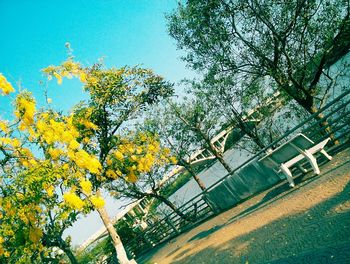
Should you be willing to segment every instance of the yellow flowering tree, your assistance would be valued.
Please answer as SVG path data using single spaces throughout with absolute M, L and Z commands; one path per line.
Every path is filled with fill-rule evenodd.
M 43 70 L 49 79 L 56 78 L 58 83 L 62 83 L 64 77 L 78 77 L 83 84 L 84 89 L 90 96 L 88 100 L 77 105 L 69 115 L 64 115 L 51 110 L 37 110 L 35 100 L 29 92 L 23 91 L 17 95 L 14 104 L 14 114 L 16 119 L 12 122 L 1 121 L 0 158 L 2 180 L 0 198 L 1 225 L 0 232 L 0 256 L 6 262 L 18 262 L 27 263 L 40 257 L 42 261 L 49 258 L 50 248 L 59 246 L 67 255 L 72 263 L 77 263 L 69 247 L 69 242 L 62 239 L 62 232 L 75 221 L 78 214 L 97 210 L 111 237 L 120 263 L 130 263 L 120 239 L 104 207 L 105 203 L 100 193 L 105 184 L 114 181 L 119 177 L 131 182 L 137 181 L 139 174 L 148 170 L 156 161 L 154 157 L 159 149 L 152 150 L 146 149 L 135 151 L 139 153 L 129 158 L 139 165 L 126 166 L 120 159 L 123 148 L 138 148 L 130 139 L 126 126 L 132 124 L 131 120 L 139 117 L 144 109 L 172 93 L 172 87 L 161 78 L 150 70 L 137 67 L 132 68 L 106 69 L 100 64 L 85 68 L 70 59 L 58 66 L 50 66 Z M 4 77 L 0 88 L 4 95 L 14 90 Z
M 86 174 L 80 173 L 83 180 L 63 196 L 66 205 L 78 210 L 84 207 L 85 201 L 93 205 L 99 214 L 110 236 L 120 263 L 129 263 L 126 253 L 119 237 L 104 206 L 104 201 L 98 194 L 107 184 L 122 178 L 129 182 L 136 182 L 140 174 L 151 169 L 153 164 L 157 162 L 156 157 L 162 149 L 142 148 L 129 135 L 133 124 L 133 120 L 142 117 L 142 111 L 151 105 L 172 94 L 172 86 L 150 70 L 138 67 L 131 68 L 127 67 L 107 69 L 100 64 L 96 64 L 91 67 L 84 67 L 70 58 L 58 66 L 50 66 L 42 71 L 51 79 L 55 78 L 60 85 L 64 78 L 77 77 L 83 84 L 83 88 L 89 94 L 89 99 L 76 105 L 67 121 L 77 130 L 77 134 L 66 140 L 66 153 L 69 164 L 74 164 L 77 168 L 84 169 Z M 55 133 L 51 133 L 52 137 L 65 138 Z M 125 161 L 124 156 L 132 152 L 129 159 Z M 151 137 L 144 137 L 148 141 Z M 56 156 L 62 155 L 55 152 Z
M 165 177 L 173 166 L 177 163 L 177 159 L 171 155 L 170 149 L 162 146 L 160 140 L 157 135 L 149 132 L 139 131 L 136 133 L 131 133 L 127 141 L 120 144 L 109 163 L 113 167 L 118 168 L 117 172 L 121 174 L 126 174 L 128 177 L 119 177 L 112 174 L 111 177 L 116 177 L 118 180 L 109 183 L 108 188 L 115 197 L 120 198 L 127 198 L 137 200 L 145 198 L 154 198 L 165 204 L 183 219 L 188 220 L 189 218 L 184 214 L 169 200 L 162 194 L 161 189 L 163 186 Z M 113 168 L 111 172 L 116 171 Z
M 14 103 L 14 111 L 15 119 L 11 122 L 0 119 L 0 242 L 0 259 L 6 263 L 28 263 L 40 258 L 41 260 L 50 259 L 50 253 L 55 246 L 64 251 L 72 263 L 77 262 L 70 248 L 69 238 L 65 240 L 62 237 L 64 231 L 75 221 L 79 213 L 88 213 L 97 206 L 101 206 L 101 198 L 97 192 L 91 194 L 91 183 L 84 177 L 88 173 L 94 173 L 100 169 L 100 165 L 97 159 L 91 156 L 81 148 L 75 138 L 79 137 L 79 132 L 73 123 L 73 116 L 63 116 L 51 110 L 36 110 L 36 103 L 30 92 L 23 91 L 16 96 Z M 81 164 L 84 159 L 89 159 L 89 163 Z

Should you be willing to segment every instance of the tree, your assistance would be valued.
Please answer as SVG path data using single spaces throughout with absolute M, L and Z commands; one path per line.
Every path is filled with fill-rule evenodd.
M 172 155 L 176 158 L 177 164 L 178 166 L 183 167 L 188 171 L 194 180 L 195 180 L 202 191 L 206 190 L 204 183 L 200 179 L 191 164 L 191 155 L 199 149 L 201 145 L 194 144 L 192 135 L 191 131 L 183 129 L 183 123 L 178 120 L 174 119 L 174 115 L 169 108 L 159 107 L 156 111 L 149 113 L 149 117 L 145 119 L 142 125 L 141 129 L 158 135 L 161 142 L 165 146 L 170 150 Z
M 64 200 L 67 189 L 73 186 L 80 178 L 85 168 L 77 168 L 69 160 L 65 159 L 65 154 L 71 150 L 65 139 L 70 138 L 76 132 L 69 122 L 71 119 L 60 116 L 52 111 L 37 111 L 35 100 L 28 91 L 22 91 L 16 96 L 14 106 L 16 119 L 12 122 L 0 120 L 0 173 L 1 177 L 0 194 L 0 259 L 7 263 L 21 263 L 36 262 L 39 258 L 44 262 L 53 260 L 49 256 L 55 246 L 64 251 L 72 263 L 77 263 L 75 257 L 70 248 L 69 238 L 65 240 L 62 237 L 63 232 L 75 221 L 79 211 Z M 9 94 L 5 91 L 14 92 L 14 90 L 2 75 L 4 81 L 0 86 L 4 94 Z M 86 203 L 82 211 L 88 213 L 94 206 L 90 203 Z M 66 138 L 53 139 L 64 134 Z M 67 182 L 67 175 L 70 175 L 70 182 Z
M 177 40 L 179 48 L 187 50 L 188 54 L 184 59 L 192 68 L 203 71 L 207 74 L 219 79 L 224 76 L 240 81 L 249 86 L 257 80 L 263 78 L 292 98 L 307 111 L 313 115 L 324 103 L 330 90 L 330 86 L 338 75 L 330 73 L 327 69 L 349 52 L 350 43 L 350 20 L 349 16 L 350 6 L 349 1 L 322 0 L 310 1 L 304 0 L 283 2 L 270 0 L 259 1 L 255 0 L 236 1 L 232 0 L 212 0 L 208 1 L 190 0 L 184 4 L 180 4 L 175 12 L 168 16 L 170 35 Z M 324 82 L 320 81 L 323 75 Z
M 25 91 L 17 95 L 15 102 L 15 112 L 16 120 L 9 122 L 1 121 L 1 129 L 4 134 L 0 141 L 1 160 L 3 181 L 0 196 L 1 223 L 0 230 L 0 255 L 7 262 L 32 262 L 40 257 L 48 262 L 47 249 L 54 246 L 61 247 L 73 263 L 77 263 L 69 248 L 69 241 L 64 241 L 61 236 L 65 228 L 75 221 L 78 213 L 87 213 L 94 209 L 98 211 L 110 235 L 120 263 L 129 263 L 120 239 L 104 207 L 104 201 L 100 194 L 104 184 L 114 180 L 117 176 L 124 177 L 130 181 L 136 181 L 139 172 L 137 168 L 129 167 L 122 171 L 118 170 L 118 142 L 125 141 L 123 133 L 127 121 L 137 118 L 140 111 L 172 93 L 172 87 L 149 69 L 123 67 L 119 69 L 104 69 L 101 64 L 84 67 L 70 58 L 58 66 L 50 66 L 44 70 L 49 79 L 56 78 L 58 83 L 62 83 L 63 77 L 78 77 L 89 95 L 89 99 L 77 105 L 69 115 L 49 110 L 37 111 L 35 101 L 31 94 Z M 2 94 L 8 94 L 14 90 L 7 80 L 1 74 L 0 85 Z M 149 153 L 142 153 L 141 158 Z
M 197 97 L 201 97 L 205 100 L 210 102 L 215 108 L 219 112 L 226 118 L 228 127 L 238 128 L 240 132 L 248 136 L 248 137 L 254 144 L 251 149 L 253 153 L 263 148 L 268 144 L 269 134 L 266 130 L 262 129 L 261 122 L 269 119 L 277 108 L 281 101 L 281 97 L 265 89 L 261 89 L 261 84 L 257 82 L 242 90 L 237 87 L 241 86 L 229 77 L 213 81 L 208 81 L 209 75 L 203 81 L 191 81 L 189 84 L 189 93 L 190 93 Z M 246 143 L 244 147 L 248 147 Z
M 212 139 L 219 131 L 222 126 L 226 121 L 222 115 L 215 109 L 211 103 L 198 96 L 195 98 L 185 98 L 183 102 L 178 103 L 168 100 L 169 109 L 168 107 L 168 112 L 173 114 L 172 122 L 180 122 L 181 125 L 178 125 L 179 133 L 187 133 L 189 138 L 191 138 L 192 144 L 196 144 L 202 148 L 208 149 L 223 166 L 228 172 L 233 171 L 223 158 L 223 151 L 217 148 L 212 141 Z
M 124 178 L 128 181 L 133 182 L 137 181 L 139 173 L 149 170 L 155 159 L 146 161 L 145 157 L 152 158 L 151 153 L 139 152 L 137 147 L 126 151 L 134 151 L 137 155 L 132 156 L 141 166 L 126 166 L 119 161 L 123 156 L 124 149 L 119 148 L 120 143 L 124 146 L 136 146 L 131 142 L 127 141 L 128 131 L 124 127 L 132 125 L 132 120 L 140 117 L 140 112 L 149 106 L 158 102 L 160 98 L 165 98 L 172 94 L 172 86 L 150 70 L 137 67 L 131 68 L 127 67 L 106 69 L 100 63 L 89 67 L 84 67 L 70 59 L 58 66 L 50 66 L 44 70 L 50 79 L 54 76 L 60 84 L 63 77 L 79 77 L 89 95 L 89 99 L 77 105 L 72 112 L 73 123 L 79 132 L 76 136 L 73 143 L 80 151 L 68 154 L 80 167 L 89 166 L 94 166 L 85 177 L 92 187 L 91 193 L 92 197 L 87 197 L 95 206 L 111 238 L 120 263 L 129 263 L 121 241 L 104 207 L 104 202 L 99 196 L 100 190 L 108 183 L 119 177 Z
M 170 171 L 170 166 L 177 162 L 175 157 L 171 155 L 170 150 L 161 146 L 160 142 L 156 136 L 148 132 L 142 132 L 141 131 L 131 136 L 132 138 L 127 141 L 126 144 L 119 145 L 119 149 L 121 149 L 123 153 L 123 157 L 119 157 L 119 161 L 122 165 L 121 169 L 124 170 L 133 166 L 138 168 L 139 173 L 137 181 L 135 180 L 131 180 L 121 177 L 118 181 L 114 181 L 109 184 L 109 189 L 118 197 L 140 200 L 146 198 L 155 198 L 162 202 L 170 208 L 183 219 L 187 220 L 187 217 L 180 211 L 176 207 L 171 201 L 161 194 L 161 188 L 162 188 L 167 175 Z M 139 159 L 136 158 L 137 152 L 142 153 L 147 153 L 146 156 Z M 135 145 L 131 147 L 130 142 L 133 142 Z M 138 147 L 136 154 L 133 150 Z

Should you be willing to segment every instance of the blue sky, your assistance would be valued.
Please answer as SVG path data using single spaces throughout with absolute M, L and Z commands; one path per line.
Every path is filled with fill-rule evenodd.
M 0 0 L 0 37 L 0 71 L 14 84 L 20 80 L 23 87 L 33 92 L 40 104 L 43 100 L 43 87 L 39 87 L 39 81 L 44 79 L 39 70 L 49 65 L 61 63 L 67 56 L 65 43 L 70 42 L 77 60 L 85 64 L 91 64 L 104 56 L 107 66 L 117 66 L 142 64 L 146 67 L 150 67 L 170 81 L 177 81 L 190 74 L 183 64 L 179 59 L 180 54 L 176 49 L 174 41 L 167 35 L 164 14 L 176 7 L 176 0 L 113 0 L 97 1 L 99 0 L 50 1 Z M 66 82 L 58 88 L 50 82 L 49 96 L 53 98 L 55 105 L 61 108 L 68 108 L 81 98 L 81 91 L 78 82 Z M 7 99 L 0 98 L 0 111 L 4 109 Z
M 33 0 L 0 0 L 0 70 L 18 90 L 17 82 L 22 87 L 32 92 L 37 99 L 39 106 L 45 105 L 44 86 L 38 83 L 45 80 L 39 70 L 51 64 L 58 64 L 67 58 L 66 42 L 71 43 L 76 59 L 84 64 L 92 64 L 103 56 L 107 66 L 120 66 L 141 64 L 145 67 L 151 68 L 171 82 L 176 82 L 193 75 L 180 60 L 181 53 L 176 50 L 175 42 L 167 34 L 164 14 L 176 8 L 176 0 L 76 0 L 72 1 L 64 0 L 57 1 Z M 64 80 L 62 85 L 58 86 L 53 82 L 48 82 L 48 96 L 53 99 L 53 106 L 57 109 L 67 110 L 84 97 L 78 81 Z M 101 223 L 96 213 L 79 221 L 68 233 L 72 235 L 74 244 L 80 243 L 100 227 Z M 0 97 L 0 117 L 9 117 L 11 113 L 9 97 Z M 109 202 L 108 207 L 110 212 L 114 214 L 119 209 L 120 203 Z

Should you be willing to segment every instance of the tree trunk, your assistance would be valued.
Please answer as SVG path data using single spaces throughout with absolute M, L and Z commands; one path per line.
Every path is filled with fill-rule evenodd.
M 60 248 L 62 249 L 69 259 L 72 264 L 78 264 L 78 262 L 75 256 L 68 245 L 67 245 L 65 241 L 63 241 L 64 243 Z
M 131 263 L 128 258 L 125 250 L 121 240 L 115 229 L 111 220 L 106 211 L 105 207 L 101 207 L 103 208 L 98 208 L 97 210 L 109 234 L 112 240 L 113 245 L 116 251 L 117 257 L 118 260 L 120 264 L 127 264 Z
M 191 219 L 180 211 L 172 202 L 163 196 L 162 195 L 154 194 L 152 195 L 157 199 L 158 199 L 162 202 L 163 202 L 177 214 L 178 216 L 187 221 L 191 221 Z
M 240 129 L 241 127 L 242 131 L 246 133 L 251 140 L 252 138 L 252 140 L 259 148 L 260 149 L 266 148 L 265 147 L 265 146 L 261 141 L 259 137 L 253 132 L 252 131 L 245 123 L 241 126 L 240 124 Z
M 227 171 L 229 173 L 233 172 L 232 171 L 231 167 L 228 164 L 223 158 L 223 155 L 217 151 L 216 147 L 212 145 L 209 139 L 206 139 L 207 145 L 209 146 L 210 150 L 214 155 Z
M 250 139 L 261 149 L 263 149 L 265 146 L 260 139 L 257 134 L 255 134 L 252 130 L 246 123 L 242 118 L 241 114 L 238 113 L 237 110 L 231 107 L 231 110 L 234 116 L 234 118 L 233 120 L 237 122 L 239 128 L 246 134 L 247 134 Z
M 294 94 L 292 90 L 287 86 L 281 86 L 284 91 L 288 94 L 302 107 L 311 115 L 312 115 L 318 112 L 319 110 L 316 106 L 314 102 L 314 98 L 315 97 L 310 94 L 305 94 L 305 99 L 301 98 Z M 322 113 L 318 113 L 314 118 L 318 124 L 321 129 L 320 133 L 323 135 L 329 134 L 330 139 L 331 137 L 331 142 L 335 145 L 339 144 L 339 140 L 335 140 L 335 136 L 332 132 L 332 129 L 327 120 L 322 120 L 324 116 L 324 114 Z
M 210 139 L 200 128 L 196 128 L 197 131 L 201 136 L 210 150 L 219 161 L 230 174 L 232 171 L 231 167 L 229 166 L 223 158 L 223 156 L 219 152 L 216 147 L 212 144 Z
M 44 235 L 43 244 L 44 246 L 51 247 L 56 247 L 62 250 L 66 255 L 69 259 L 72 264 L 78 264 L 78 262 L 69 245 L 64 239 L 63 240 L 61 234 L 57 235 L 59 236 L 52 237 L 54 236 L 51 237 L 47 235 Z M 52 262 L 47 262 L 50 263 Z
M 232 171 L 231 167 L 228 164 L 225 160 L 224 160 L 222 155 L 216 152 L 214 154 L 215 156 L 218 160 L 224 167 L 227 171 L 229 173 L 233 172 Z
M 190 165 L 185 161 L 182 162 L 183 165 L 186 169 L 191 175 L 197 183 L 201 190 L 204 191 L 206 190 L 206 188 L 203 182 L 202 182 L 198 176 L 194 171 L 191 166 L 192 165 Z

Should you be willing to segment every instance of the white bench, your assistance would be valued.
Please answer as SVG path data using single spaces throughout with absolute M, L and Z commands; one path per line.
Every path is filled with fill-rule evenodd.
M 330 139 L 329 137 L 316 145 L 311 139 L 300 133 L 294 137 L 277 148 L 272 150 L 258 161 L 265 165 L 265 166 L 283 173 L 286 177 L 291 187 L 295 186 L 293 179 L 292 174 L 289 168 L 305 158 L 309 161 L 316 175 L 320 174 L 320 170 L 317 163 L 316 159 L 313 154 L 319 152 L 325 156 L 329 161 L 333 158 L 323 149 Z M 304 172 L 306 172 L 300 165 L 299 168 Z

